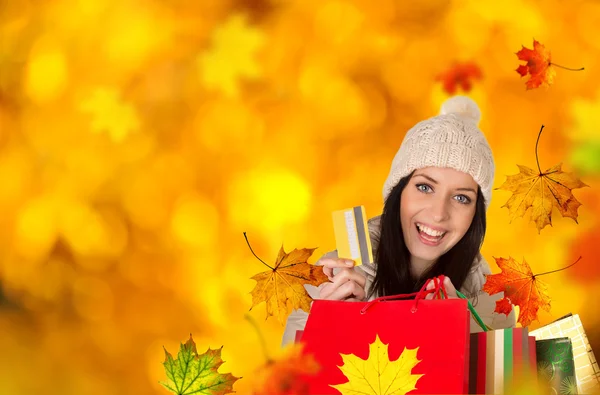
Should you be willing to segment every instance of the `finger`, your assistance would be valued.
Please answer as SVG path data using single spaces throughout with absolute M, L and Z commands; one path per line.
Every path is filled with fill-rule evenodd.
M 348 281 L 354 281 L 360 286 L 364 288 L 366 283 L 366 277 L 361 274 L 355 270 L 346 268 L 347 269 L 343 269 L 334 276 L 333 282 L 338 285 L 340 285 Z
M 355 265 L 355 261 L 351 259 L 341 258 L 321 258 L 317 263 L 317 264 L 325 266 L 334 268 L 335 267 L 351 267 Z
M 349 298 L 344 299 L 344 301 L 351 302 L 360 302 L 365 300 L 360 300 L 356 298 L 351 297 Z
M 354 298 L 358 300 L 364 300 L 365 296 L 365 292 L 363 288 L 359 286 L 356 282 L 348 281 L 340 285 L 332 283 L 327 284 L 321 289 L 320 296 L 321 299 L 332 300 L 345 300 L 349 298 Z
M 337 289 L 333 291 L 330 297 L 336 300 L 345 300 L 349 298 L 353 297 L 359 300 L 364 300 L 365 296 L 365 291 L 363 287 L 359 286 L 356 282 L 352 281 L 348 281 L 340 285 Z
M 322 269 L 324 274 L 328 277 L 329 281 L 333 281 L 334 276 L 333 273 L 333 268 L 328 267 L 324 266 L 323 267 Z
M 434 288 L 434 284 L 432 281 L 428 281 L 426 288 L 425 286 L 425 291 L 433 290 L 435 287 Z M 427 293 L 427 295 L 425 297 L 426 300 L 430 300 L 433 299 L 433 293 Z
M 458 296 L 456 292 L 456 289 L 449 278 L 445 276 L 444 280 L 443 285 L 444 283 L 444 287 L 449 298 L 458 298 Z
M 324 266 L 323 269 L 323 273 L 327 276 L 330 281 L 334 281 L 334 279 L 340 277 L 349 279 L 353 279 L 363 286 L 364 286 L 366 281 L 365 277 L 358 272 L 351 268 L 344 267 L 336 273 L 334 273 L 335 268 L 331 268 Z
M 337 258 L 323 258 L 317 261 L 316 265 L 322 265 L 324 274 L 328 277 L 330 281 L 334 277 L 333 270 L 335 268 L 345 268 L 352 267 L 356 264 L 352 259 Z
M 327 300 L 332 293 L 337 287 L 332 283 L 325 283 L 321 288 L 319 292 L 319 299 L 323 299 Z

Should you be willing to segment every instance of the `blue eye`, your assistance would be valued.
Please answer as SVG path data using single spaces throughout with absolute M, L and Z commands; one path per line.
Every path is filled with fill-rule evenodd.
M 471 199 L 465 195 L 457 195 L 456 198 L 459 202 L 459 203 L 463 204 L 467 204 L 471 203 Z M 459 200 L 459 198 L 462 198 L 462 200 Z
M 416 187 L 418 190 L 424 193 L 431 191 L 431 187 L 429 185 L 425 184 L 417 184 Z

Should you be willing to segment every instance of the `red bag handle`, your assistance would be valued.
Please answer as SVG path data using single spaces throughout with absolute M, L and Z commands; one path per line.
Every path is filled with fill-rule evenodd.
M 447 298 L 447 293 L 443 284 L 445 276 L 441 275 L 428 280 L 427 280 L 420 290 L 417 292 L 406 294 L 401 294 L 379 297 L 366 304 L 360 311 L 361 314 L 365 314 L 370 307 L 375 304 L 382 301 L 415 297 L 415 303 L 411 309 L 412 314 L 416 312 L 419 300 L 424 299 L 428 294 L 433 293 L 434 295 L 434 299 L 440 299 Z M 434 283 L 434 289 L 430 290 L 424 290 L 432 280 Z

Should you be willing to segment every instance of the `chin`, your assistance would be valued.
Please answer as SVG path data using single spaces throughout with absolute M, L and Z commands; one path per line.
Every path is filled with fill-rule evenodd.
M 435 261 L 440 258 L 440 257 L 442 254 L 421 253 L 417 252 L 416 254 L 410 254 L 417 258 L 421 260 L 430 261 Z

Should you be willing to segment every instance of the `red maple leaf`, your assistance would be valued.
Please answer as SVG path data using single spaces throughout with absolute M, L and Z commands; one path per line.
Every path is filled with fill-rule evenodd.
M 307 377 L 315 374 L 320 370 L 320 366 L 312 354 L 307 354 L 303 352 L 304 345 L 301 343 L 295 343 L 282 350 L 281 355 L 275 360 L 269 360 L 258 374 L 258 387 L 253 394 L 294 395 L 309 395 L 309 387 Z
M 512 305 L 509 300 L 506 297 L 496 301 L 496 307 L 495 312 L 502 313 L 506 315 L 510 314 L 512 310 Z
M 486 281 L 483 287 L 483 291 L 491 295 L 500 292 L 504 292 L 504 297 L 496 302 L 496 308 L 494 312 L 508 314 L 511 310 L 508 303 L 520 307 L 518 321 L 523 327 L 527 327 L 533 321 L 538 319 L 537 315 L 539 308 L 550 311 L 550 297 L 548 293 L 548 286 L 536 277 L 565 269 L 577 263 L 581 257 L 574 263 L 564 268 L 544 273 L 534 275 L 529 265 L 524 259 L 522 264 L 510 257 L 508 259 L 502 258 L 494 258 L 502 273 L 486 275 Z
M 537 88 L 544 83 L 549 86 L 553 83 L 556 72 L 551 66 L 555 66 L 572 71 L 579 71 L 584 70 L 584 68 L 574 69 L 564 67 L 551 62 L 551 55 L 549 50 L 545 48 L 545 46 L 534 39 L 533 44 L 533 49 L 529 49 L 523 46 L 521 50 L 516 53 L 519 60 L 522 60 L 528 62 L 524 65 L 520 65 L 516 70 L 522 77 L 528 74 L 530 75 L 530 79 L 526 82 L 526 90 Z
M 472 80 L 478 80 L 482 79 L 482 72 L 479 66 L 473 62 L 466 62 L 462 63 L 455 63 L 445 71 L 436 76 L 436 81 L 442 81 L 444 91 L 452 96 L 456 92 L 458 85 L 465 92 L 469 92 L 472 87 Z

